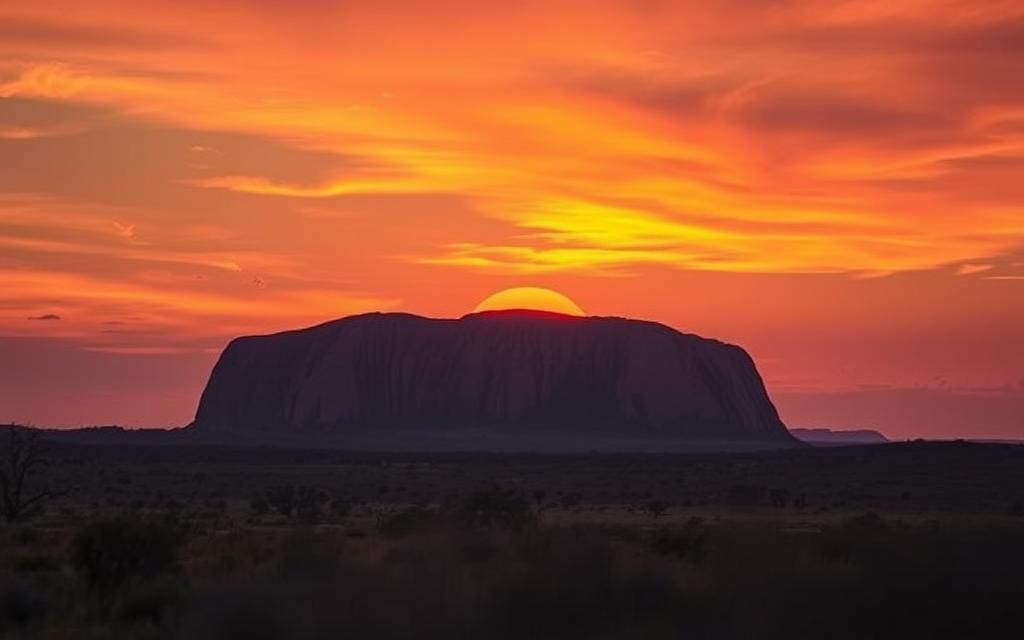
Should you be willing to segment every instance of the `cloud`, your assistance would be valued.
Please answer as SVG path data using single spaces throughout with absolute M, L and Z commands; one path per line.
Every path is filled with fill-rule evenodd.
M 94 24 L 83 21 L 59 22 L 47 20 L 7 17 L 0 19 L 0 38 L 11 44 L 40 48 L 69 47 L 105 50 L 127 49 L 140 50 L 157 50 L 200 46 L 202 42 L 188 34 L 163 32 L 139 27 L 123 28 Z
M 27 318 L 28 320 L 41 321 L 57 321 L 62 319 L 60 315 L 49 313 L 37 316 L 32 316 Z
M 112 225 L 117 235 L 126 239 L 133 239 L 136 234 L 136 224 L 127 224 L 114 221 Z
M 959 266 L 956 270 L 956 274 L 960 276 L 970 275 L 984 272 L 993 269 L 995 265 L 991 264 L 980 264 L 966 263 Z
M 477 270 L 601 272 L 654 263 L 687 269 L 798 272 L 892 273 L 985 259 L 1018 245 L 1024 228 L 1009 217 L 1024 194 L 1013 169 L 1024 148 L 1024 133 L 1005 124 L 1020 118 L 1024 95 L 1004 80 L 1021 70 L 1018 40 L 1024 19 L 1009 6 L 911 4 L 896 9 L 844 4 L 714 7 L 689 2 L 659 4 L 640 11 L 629 3 L 491 6 L 467 13 L 456 3 L 439 2 L 428 15 L 413 6 L 376 10 L 356 2 L 339 23 L 332 7 L 225 9 L 237 25 L 230 35 L 194 20 L 190 4 L 178 15 L 156 8 L 125 10 L 123 20 L 107 25 L 72 12 L 8 19 L 25 34 L 37 34 L 67 56 L 18 58 L 0 92 L 20 100 L 48 100 L 107 109 L 154 126 L 88 134 L 38 157 L 59 158 L 99 152 L 132 174 L 110 198 L 168 198 L 238 206 L 228 195 L 248 195 L 247 207 L 259 200 L 334 199 L 367 194 L 454 194 L 473 201 L 480 212 L 506 225 L 506 237 L 423 238 L 415 259 Z M 129 34 L 161 32 L 175 55 L 154 51 L 139 57 L 132 72 L 99 39 L 142 48 Z M 97 185 L 66 166 L 67 185 L 30 184 L 45 172 L 20 148 L 26 167 L 7 179 L 34 188 L 96 193 Z M 627 211 L 599 235 L 580 217 L 550 207 L 567 201 Z M 616 240 L 646 225 L 669 233 L 663 246 L 624 245 Z M 336 82 L 323 82 L 336 58 L 360 59 L 361 66 Z M 203 77 L 203 71 L 238 58 L 256 61 L 226 78 Z M 332 56 L 308 56 L 308 47 L 323 47 Z M 521 32 L 533 34 L 530 50 L 521 48 Z M 13 132 L 44 131 L 18 123 Z M 441 19 L 458 13 L 459 26 Z

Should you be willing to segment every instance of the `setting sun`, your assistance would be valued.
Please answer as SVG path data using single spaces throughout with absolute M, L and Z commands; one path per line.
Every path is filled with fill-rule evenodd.
M 516 309 L 537 310 L 576 316 L 586 316 L 585 312 L 570 298 L 558 292 L 543 288 L 535 287 L 518 287 L 504 290 L 491 295 L 478 304 L 473 312 L 477 312 Z

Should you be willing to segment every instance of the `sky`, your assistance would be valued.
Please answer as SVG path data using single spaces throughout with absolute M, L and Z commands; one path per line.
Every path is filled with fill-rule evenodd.
M 179 426 L 189 422 L 217 354 L 233 336 L 297 328 L 354 313 L 401 310 L 436 317 L 461 317 L 493 293 L 512 287 L 545 287 L 568 296 L 589 314 L 637 317 L 742 345 L 753 355 L 783 418 L 790 426 L 879 429 L 891 437 L 1024 438 L 1024 81 L 1024 5 L 1018 1 L 707 2 L 671 1 L 224 1 L 7 0 L 0 13 L 0 420 L 47 426 Z

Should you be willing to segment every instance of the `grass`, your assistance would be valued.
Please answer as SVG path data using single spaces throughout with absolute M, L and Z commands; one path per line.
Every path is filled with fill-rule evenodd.
M 1021 448 L 952 445 L 728 456 L 543 456 L 221 451 L 187 456 L 169 449 L 69 448 L 57 451 L 56 478 L 75 490 L 28 525 L 0 527 L 0 638 L 337 638 L 670 638 L 1016 638 L 1024 584 L 1024 518 L 1012 507 L 1022 494 Z

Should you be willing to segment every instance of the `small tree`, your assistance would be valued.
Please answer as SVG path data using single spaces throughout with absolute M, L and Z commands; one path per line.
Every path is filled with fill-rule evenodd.
M 26 519 L 39 512 L 46 501 L 66 493 L 34 484 L 34 479 L 40 469 L 46 462 L 46 449 L 38 440 L 38 433 L 34 431 L 26 432 L 14 427 L 8 427 L 7 442 L 0 454 L 0 508 L 6 522 L 13 523 Z

